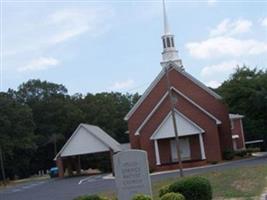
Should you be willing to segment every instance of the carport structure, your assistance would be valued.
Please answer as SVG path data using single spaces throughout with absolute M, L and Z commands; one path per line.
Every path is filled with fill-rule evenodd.
M 79 158 L 80 155 L 100 153 L 109 151 L 111 156 L 116 152 L 121 151 L 121 145 L 114 139 L 105 132 L 100 128 L 96 126 L 87 124 L 80 124 L 56 156 L 54 160 L 55 160 L 59 170 L 59 177 L 64 177 L 64 165 L 66 165 L 70 176 L 72 173 L 73 169 L 69 163 L 75 163 L 75 169 L 78 175 L 81 171 L 81 168 Z

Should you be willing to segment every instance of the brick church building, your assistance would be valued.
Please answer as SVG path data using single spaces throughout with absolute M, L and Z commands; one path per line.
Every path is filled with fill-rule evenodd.
M 170 31 L 168 26 L 165 5 L 164 6 L 164 33 L 162 37 L 163 44 L 162 61 L 162 70 L 146 90 L 139 100 L 124 118 L 128 121 L 129 133 L 131 148 L 144 150 L 147 151 L 150 168 L 154 170 L 166 170 L 178 168 L 178 153 L 176 147 L 174 125 L 174 121 L 176 122 L 179 139 L 179 146 L 181 159 L 184 167 L 191 167 L 203 165 L 210 162 L 221 161 L 224 150 L 229 149 L 240 150 L 245 148 L 245 144 L 242 123 L 243 115 L 233 114 L 229 114 L 228 108 L 223 102 L 221 97 L 209 88 L 185 71 L 181 60 L 178 56 L 178 52 L 175 47 L 174 36 Z

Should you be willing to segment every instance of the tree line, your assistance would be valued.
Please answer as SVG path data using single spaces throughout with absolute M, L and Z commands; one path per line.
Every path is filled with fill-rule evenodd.
M 79 94 L 69 95 L 66 87 L 61 84 L 38 80 L 30 80 L 19 86 L 17 90 L 10 89 L 6 92 L 0 93 L 0 149 L 4 163 L 6 176 L 11 179 L 17 177 L 22 178 L 36 173 L 40 170 L 48 169 L 55 165 L 53 159 L 56 153 L 62 146 L 80 123 L 87 123 L 96 125 L 100 127 L 120 143 L 124 143 L 129 142 L 128 135 L 124 133 L 127 131 L 127 124 L 123 119 L 124 117 L 140 97 L 138 93 L 132 94 L 126 94 L 111 92 L 105 92 L 94 94 L 89 93 L 85 95 Z M 228 104 L 230 112 L 237 113 L 245 115 L 243 122 L 247 140 L 262 139 L 266 137 L 267 127 L 267 71 L 252 69 L 252 70 L 245 66 L 238 69 L 215 91 L 223 97 L 226 104 Z M 0 179 L 2 179 L 2 173 L 0 173 Z
M 62 85 L 39 80 L 31 80 L 20 85 L 17 90 L 13 90 L 9 89 L 6 93 L 0 93 L 0 147 L 2 150 L 6 176 L 12 179 L 16 176 L 22 178 L 36 173 L 40 170 L 48 169 L 55 165 L 53 159 L 56 153 L 71 135 L 80 123 L 87 123 L 96 125 L 100 127 L 114 138 L 121 143 L 129 142 L 128 135 L 124 133 L 127 131 L 127 124 L 123 119 L 126 114 L 139 98 L 139 94 L 106 93 L 108 92 L 93 94 L 89 93 L 84 96 L 81 94 L 69 95 L 66 87 Z

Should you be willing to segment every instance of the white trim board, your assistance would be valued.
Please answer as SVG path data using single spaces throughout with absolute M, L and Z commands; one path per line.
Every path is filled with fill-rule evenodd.
M 181 96 L 192 104 L 204 113 L 215 121 L 217 125 L 222 123 L 222 122 L 210 113 L 203 108 L 188 97 L 180 91 L 177 89 L 173 87 L 171 87 L 171 90 L 174 90 L 177 94 L 181 95 Z M 145 119 L 136 131 L 135 134 L 135 135 L 139 135 L 142 129 L 148 121 L 153 115 L 162 103 L 167 96 L 168 96 L 168 92 L 166 92 L 155 107 L 153 109 Z
M 176 109 L 175 108 L 175 113 L 176 119 L 178 122 L 178 127 L 177 125 L 178 131 L 178 136 L 184 137 L 183 136 L 195 135 L 200 134 L 205 132 L 202 128 L 192 121 L 191 120 Z M 175 137 L 173 126 L 167 127 L 167 128 L 171 130 L 165 131 L 166 127 L 164 127 L 168 122 L 172 122 L 171 116 L 171 112 L 168 113 L 168 114 L 158 127 L 154 132 L 150 138 L 152 140 L 164 139 L 171 138 Z M 161 133 L 164 128 L 163 135 Z M 183 123 L 181 127 L 181 122 Z
M 63 154 L 66 149 L 71 143 L 75 138 L 79 139 L 76 137 L 78 133 L 79 135 L 77 136 L 81 136 L 80 134 L 83 134 L 83 140 L 80 139 L 80 142 L 83 146 L 83 148 L 81 149 L 74 148 L 74 152 L 73 155 L 78 155 L 87 154 L 91 149 L 93 154 L 94 153 L 106 151 L 110 150 L 110 149 L 116 152 L 121 150 L 121 147 L 119 143 L 114 139 L 97 126 L 86 124 L 80 124 L 58 153 L 54 159 L 55 160 Z M 83 143 L 88 141 L 89 146 L 91 141 L 91 145 L 97 145 L 98 150 L 96 149 L 85 148 L 87 144 Z M 73 153 L 67 153 L 64 157 L 68 156 Z M 80 130 L 84 128 L 84 131 Z
M 145 91 L 141 97 L 133 107 L 127 114 L 124 119 L 125 120 L 127 121 L 142 103 L 146 98 L 155 86 L 161 79 L 165 74 L 165 72 L 164 68 L 163 68 L 156 78 L 153 81 Z M 203 89 L 211 95 L 217 99 L 222 99 L 222 97 L 213 91 L 201 82 L 192 76 L 188 73 L 183 70 L 178 66 L 174 63 L 172 62 L 167 64 L 175 67 L 171 67 L 174 69 L 178 72 L 185 76 L 185 77 L 189 79 L 193 82 L 198 86 Z

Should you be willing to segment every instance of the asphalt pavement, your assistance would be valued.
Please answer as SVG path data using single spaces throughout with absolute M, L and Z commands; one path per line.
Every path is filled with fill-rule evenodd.
M 60 179 L 59 178 L 39 181 L 34 181 L 29 183 L 21 184 L 3 189 L 0 189 L 0 200 L 72 200 L 76 197 L 80 195 L 87 194 L 93 194 L 102 192 L 107 191 L 111 191 L 116 192 L 115 183 L 114 179 L 110 178 L 106 179 L 107 174 L 102 174 L 102 175 L 79 177 L 76 177 Z M 267 156 L 263 156 L 259 157 L 255 157 L 247 159 L 229 162 L 221 164 L 207 166 L 189 169 L 184 170 L 185 175 L 191 175 L 204 173 L 214 171 L 219 171 L 246 166 L 267 165 Z M 156 173 L 151 175 L 152 182 L 159 181 L 179 176 L 179 170 L 166 172 Z

